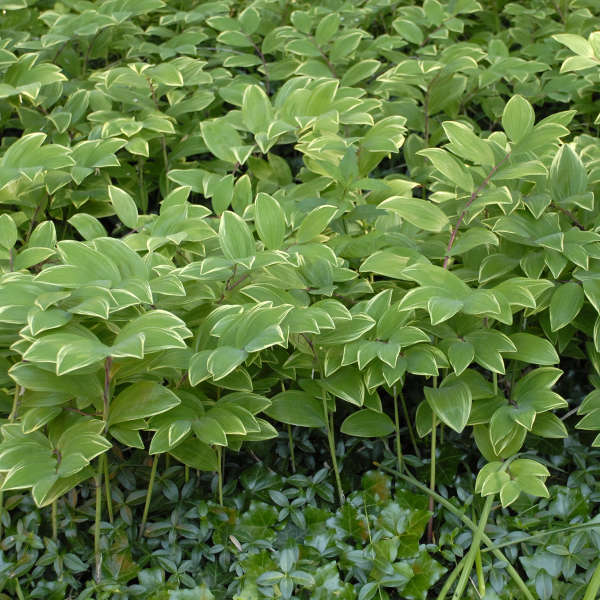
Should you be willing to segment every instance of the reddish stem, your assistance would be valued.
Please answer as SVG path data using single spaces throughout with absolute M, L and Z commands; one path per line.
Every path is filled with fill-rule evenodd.
M 509 151 L 500 162 L 496 165 L 493 168 L 482 182 L 471 195 L 459 217 L 457 222 L 452 231 L 450 239 L 446 250 L 446 254 L 444 260 L 443 268 L 447 269 L 449 264 L 450 258 L 449 254 L 455 241 L 460 227 L 464 219 L 469 208 L 476 199 L 480 193 L 489 183 L 493 176 L 503 164 L 507 161 L 511 154 Z

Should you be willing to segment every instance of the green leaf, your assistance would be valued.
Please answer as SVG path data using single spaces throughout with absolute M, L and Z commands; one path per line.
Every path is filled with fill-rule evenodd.
M 67 220 L 80 234 L 85 240 L 92 240 L 99 237 L 106 237 L 107 233 L 101 222 L 96 218 L 91 215 L 84 213 L 77 213 Z M 137 210 L 135 218 L 137 222 Z
M 322 402 L 316 399 L 311 395 L 306 392 L 298 390 L 288 390 L 278 394 L 272 398 L 272 404 L 264 411 L 266 415 L 280 422 L 292 425 L 306 427 L 322 427 L 326 425 L 324 418 L 323 407 Z
M 268 249 L 273 250 L 280 249 L 285 238 L 286 228 L 285 214 L 278 201 L 270 195 L 261 192 L 257 195 L 255 203 L 255 223 L 258 234 L 260 238 Z
M 547 498 L 549 497 L 549 493 L 545 485 L 539 478 L 533 477 L 516 477 L 515 482 L 521 491 L 534 496 Z
M 537 415 L 531 431 L 534 434 L 542 437 L 559 439 L 568 437 L 568 432 L 562 420 L 553 413 L 551 412 L 545 412 Z M 580 422 L 577 426 L 579 429 Z
M 261 87 L 257 85 L 250 85 L 244 90 L 242 105 L 242 118 L 245 125 L 252 133 L 267 132 L 269 126 L 273 120 L 273 110 L 269 99 Z
M 432 325 L 436 325 L 449 319 L 461 310 L 464 304 L 461 300 L 457 300 L 450 298 L 436 296 L 429 298 L 427 304 L 427 308 L 430 315 Z
M 366 59 L 359 61 L 348 68 L 342 77 L 341 82 L 342 86 L 352 86 L 370 77 L 378 70 L 381 65 L 380 61 L 373 59 Z
M 169 452 L 172 456 L 184 464 L 194 469 L 206 471 L 217 471 L 219 467 L 216 453 L 211 447 L 195 438 L 190 437 Z
M 526 363 L 541 365 L 550 365 L 557 364 L 560 360 L 553 345 L 547 340 L 528 333 L 516 333 L 509 336 L 511 340 L 516 347 L 516 351 L 504 353 L 503 357 L 522 361 Z
M 192 428 L 197 438 L 201 441 L 207 444 L 214 444 L 223 446 L 227 446 L 227 437 L 225 432 L 219 422 L 212 417 L 204 416 L 192 423 Z
M 507 481 L 502 487 L 500 491 L 500 498 L 503 509 L 515 502 L 518 498 L 521 492 L 520 488 L 517 483 L 512 481 Z
M 509 100 L 504 109 L 502 117 L 502 125 L 509 138 L 515 143 L 517 143 L 525 138 L 529 135 L 533 128 L 535 116 L 532 106 L 526 99 L 519 95 L 515 95 Z
M 364 386 L 362 378 L 359 371 L 351 367 L 346 367 L 340 369 L 334 374 L 319 381 L 323 388 L 335 396 L 357 406 L 362 406 L 364 402 Z
M 424 156 L 430 160 L 435 168 L 450 181 L 457 185 L 461 189 L 469 193 L 473 191 L 473 182 L 472 177 L 469 171 L 448 152 L 442 149 L 436 148 L 431 148 L 418 151 L 417 154 Z
M 245 259 L 255 256 L 256 251 L 255 240 L 246 222 L 237 214 L 230 211 L 224 211 L 220 218 L 219 233 L 219 242 L 222 250 L 226 257 L 232 260 Z
M 332 12 L 320 20 L 315 31 L 315 41 L 321 46 L 333 39 L 338 30 L 340 23 L 340 18 L 337 12 Z
M 475 485 L 475 493 L 481 493 L 483 486 L 486 481 L 490 476 L 498 473 L 502 466 L 502 463 L 498 461 L 492 461 L 484 465 L 480 470 L 477 475 Z
M 148 74 L 152 80 L 159 84 L 176 87 L 184 85 L 184 80 L 179 70 L 171 63 L 162 63 L 145 70 L 145 74 Z
M 318 337 L 319 343 L 325 345 L 329 345 L 346 343 L 357 340 L 365 333 L 376 325 L 376 321 L 367 315 L 355 315 L 350 319 L 337 322 L 334 330 L 321 333 Z
M 138 419 L 144 419 L 164 412 L 178 405 L 181 401 L 171 390 L 155 382 L 141 381 L 128 386 L 114 398 L 110 405 L 110 410 L 108 422 L 109 426 Z
M 567 144 L 563 144 L 559 149 L 554 157 L 550 170 L 549 182 L 552 195 L 555 201 L 560 202 L 585 193 L 588 186 L 588 178 L 586 169 L 581 159 L 572 147 Z
M 459 375 L 473 362 L 475 351 L 474 347 L 469 341 L 456 341 L 449 346 L 448 353 L 448 358 L 456 374 Z
M 461 157 L 474 163 L 490 166 L 494 165 L 495 159 L 490 145 L 476 135 L 471 128 L 462 123 L 454 121 L 443 121 L 442 126 L 447 136 L 451 143 L 448 148 Z
M 17 228 L 15 222 L 9 214 L 5 213 L 0 216 L 0 245 L 9 250 L 13 248 L 17 240 L 18 236 Z
M 431 432 L 433 423 L 433 416 L 434 414 L 429 403 L 425 400 L 420 402 L 417 408 L 415 416 L 415 425 L 419 437 L 424 437 Z
M 341 426 L 341 432 L 350 435 L 360 437 L 385 437 L 395 430 L 394 424 L 390 418 L 385 413 L 379 412 L 369 409 L 365 409 L 355 412 L 345 419 Z
M 248 355 L 246 350 L 223 346 L 211 352 L 207 359 L 206 366 L 208 370 L 212 375 L 215 381 L 219 380 L 227 376 L 237 367 L 244 362 Z
M 568 282 L 558 286 L 553 293 L 549 310 L 550 316 L 551 330 L 556 331 L 571 323 L 579 313 L 584 304 L 585 296 L 582 286 L 574 282 Z
M 468 422 L 471 409 L 472 399 L 470 388 L 464 383 L 459 381 L 445 386 L 443 384 L 438 388 L 433 388 L 425 387 L 424 390 L 426 399 L 429 405 L 441 421 L 460 434 Z
M 322 232 L 327 226 L 337 211 L 337 207 L 329 205 L 323 205 L 314 209 L 306 215 L 296 233 L 296 238 L 299 243 L 309 242 Z
M 550 472 L 546 467 L 538 461 L 530 459 L 516 459 L 510 463 L 509 469 L 512 476 L 515 477 L 550 477 Z
M 138 216 L 137 207 L 132 197 L 126 192 L 114 186 L 110 185 L 108 187 L 108 193 L 115 212 L 123 224 L 132 229 L 137 228 Z
M 222 160 L 232 164 L 245 162 L 248 154 L 247 148 L 243 147 L 241 138 L 236 129 L 228 122 L 222 119 L 214 119 L 210 121 L 204 121 L 201 125 L 201 129 L 202 135 L 207 147 L 213 155 Z
M 364 261 L 360 267 L 360 272 L 371 272 L 395 279 L 403 279 L 402 275 L 405 267 L 409 261 L 408 257 L 395 254 L 390 251 L 382 250 L 372 254 Z
M 590 42 L 580 35 L 564 33 L 566 34 L 556 34 L 552 36 L 555 40 L 564 45 L 580 56 L 592 58 L 594 57 L 594 51 Z
M 378 207 L 379 208 L 390 210 L 399 215 L 405 220 L 419 228 L 426 231 L 437 232 L 444 231 L 449 225 L 448 218 L 442 210 L 432 203 L 416 198 L 407 198 L 396 196 L 384 200 Z

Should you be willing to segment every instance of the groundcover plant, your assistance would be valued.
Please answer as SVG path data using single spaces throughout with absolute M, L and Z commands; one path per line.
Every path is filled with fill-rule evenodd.
M 597 0 L 535 0 L 313 1 L 0 0 L 0 529 L 0 596 L 8 598 L 188 598 L 495 599 L 594 599 L 600 591 L 599 456 L 600 400 L 600 162 L 598 86 L 600 82 L 600 16 Z

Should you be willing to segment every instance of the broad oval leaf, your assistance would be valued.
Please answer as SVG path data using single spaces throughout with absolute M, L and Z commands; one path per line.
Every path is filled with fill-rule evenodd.
M 430 202 L 416 198 L 407 198 L 396 196 L 382 202 L 378 207 L 390 210 L 398 214 L 405 220 L 419 228 L 426 231 L 437 232 L 444 231 L 449 225 L 448 218 L 440 208 Z
M 155 382 L 142 381 L 130 385 L 117 395 L 111 403 L 108 422 L 109 426 L 128 421 L 147 418 L 164 412 L 178 405 L 181 400 L 171 390 Z
M 278 394 L 272 398 L 272 405 L 264 411 L 266 415 L 280 422 L 292 425 L 306 427 L 323 427 L 327 424 L 324 419 L 323 403 L 315 398 L 307 392 L 299 390 L 288 390 Z
M 464 429 L 468 421 L 471 409 L 472 399 L 471 389 L 462 380 L 448 385 L 437 388 L 424 387 L 426 400 L 431 408 L 440 420 L 451 428 L 459 433 Z
M 115 212 L 123 224 L 132 229 L 137 226 L 138 214 L 136 205 L 132 197 L 125 191 L 115 186 L 109 185 L 108 188 L 108 193 Z
M 359 437 L 384 437 L 392 433 L 395 429 L 393 422 L 387 414 L 369 409 L 363 409 L 352 414 L 344 420 L 341 426 L 342 433 Z

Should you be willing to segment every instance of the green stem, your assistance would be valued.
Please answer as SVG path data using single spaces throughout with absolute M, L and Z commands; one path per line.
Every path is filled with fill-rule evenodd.
M 433 492 L 435 492 L 436 478 L 436 452 L 437 418 L 434 412 L 432 416 L 431 451 L 430 468 L 430 480 L 429 489 Z M 430 495 L 429 502 L 429 509 L 431 516 L 428 525 L 427 537 L 428 543 L 432 543 L 433 539 L 433 515 L 435 507 L 433 495 Z
M 295 473 L 296 471 L 295 457 L 294 448 L 294 444 L 291 425 L 289 424 L 287 425 L 290 455 L 291 464 L 292 472 Z
M 344 504 L 345 498 L 342 487 L 340 475 L 338 467 L 335 446 L 335 442 L 333 428 L 333 417 L 332 413 L 329 413 L 327 406 L 327 398 L 325 392 L 323 395 L 323 403 L 324 417 L 326 425 L 330 454 L 332 462 L 340 504 Z
M 481 554 L 481 550 L 482 549 L 478 548 L 475 559 L 475 563 L 478 582 L 478 592 L 481 597 L 485 596 L 486 590 L 485 581 L 483 571 L 482 559 Z
M 21 588 L 19 581 L 17 577 L 15 577 L 15 591 L 19 600 L 25 600 L 25 597 Z
M 416 437 L 413 429 L 404 395 L 402 388 L 399 392 L 399 396 L 401 401 L 404 417 L 408 428 L 409 434 L 414 451 L 416 456 L 420 458 L 421 455 L 417 443 Z
M 216 451 L 217 449 L 218 467 L 218 500 L 221 507 L 223 506 L 223 479 L 222 456 L 222 447 L 217 445 Z
M 464 567 L 468 554 L 465 554 L 462 558 L 460 562 L 456 565 L 450 574 L 446 579 L 442 588 L 437 596 L 437 600 L 444 600 L 455 581 L 460 574 Z
M 13 397 L 13 402 L 11 412 L 9 416 L 9 423 L 13 423 L 17 417 L 18 410 L 19 406 L 19 385 L 16 385 L 15 390 Z
M 450 512 L 456 516 L 473 531 L 476 531 L 477 526 L 470 518 L 465 515 L 455 506 L 444 497 L 432 491 L 425 485 L 413 477 L 401 473 L 395 470 L 384 466 L 377 462 L 373 464 L 380 469 L 404 480 L 428 495 L 433 496 L 435 500 Z M 524 596 L 528 600 L 535 600 L 525 583 L 516 570 L 499 549 L 494 544 L 492 540 L 484 533 L 482 533 L 482 541 L 494 555 L 497 559 L 507 564 L 507 571 Z
M 113 510 L 113 506 L 111 492 L 110 475 L 109 477 L 108 462 L 106 454 L 105 452 L 101 457 L 103 465 L 104 479 L 106 500 L 109 518 L 110 523 L 113 523 L 114 519 Z
M 95 579 L 98 584 L 101 580 L 102 555 L 100 548 L 100 526 L 102 510 L 102 485 L 103 463 L 104 454 L 98 460 L 97 470 L 95 479 L 96 495 L 95 501 L 96 503 L 94 534 L 95 570 Z M 104 367 L 103 409 L 104 434 L 108 429 L 108 424 L 110 401 L 111 373 L 112 361 L 112 357 L 108 356 L 105 360 Z
M 492 373 L 493 379 L 493 385 L 494 395 L 497 395 L 498 393 L 498 380 L 497 373 L 495 372 Z
M 51 513 L 52 533 L 52 537 L 53 541 L 57 541 L 58 532 L 57 505 L 57 500 L 55 499 L 51 505 Z
M 147 214 L 148 210 L 148 197 L 146 193 L 144 181 L 144 172 L 143 174 L 144 166 L 144 159 L 139 159 L 137 164 L 138 172 L 139 189 L 140 199 L 141 206 L 143 214 Z
M 396 448 L 398 469 L 401 473 L 403 469 L 403 460 L 401 443 L 400 432 L 399 414 L 398 405 L 398 397 L 397 393 L 396 386 L 393 386 L 393 398 L 394 408 L 395 426 L 396 444 Z
M 185 465 L 184 468 L 185 478 L 185 482 L 187 483 L 189 482 L 190 470 L 188 465 Z
M 586 589 L 585 595 L 583 600 L 596 600 L 597 596 L 600 589 L 600 562 L 599 562 Z
M 143 535 L 149 512 L 149 509 L 157 470 L 158 462 L 158 454 L 152 458 L 153 459 L 150 477 L 144 508 L 142 519 L 140 526 L 139 533 L 140 539 Z
M 482 513 L 476 530 L 474 533 L 472 542 L 463 568 L 452 598 L 454 600 L 461 600 L 469 580 L 469 577 L 472 570 L 476 555 L 478 554 L 482 539 L 483 532 L 488 520 L 494 498 L 494 494 L 490 494 L 486 499 Z
M 102 507 L 102 462 L 99 458 L 95 480 L 96 495 L 95 500 L 95 514 L 94 537 L 95 570 L 95 582 L 100 584 L 101 578 L 102 556 L 100 546 L 100 527 Z
M 547 536 L 580 529 L 586 529 L 592 527 L 600 527 L 600 523 L 581 523 L 568 527 L 553 529 L 533 534 L 514 540 L 494 545 L 493 548 L 487 548 L 481 551 L 483 552 L 487 552 L 493 549 L 499 549 L 513 545 L 527 542 L 533 539 L 536 539 Z

